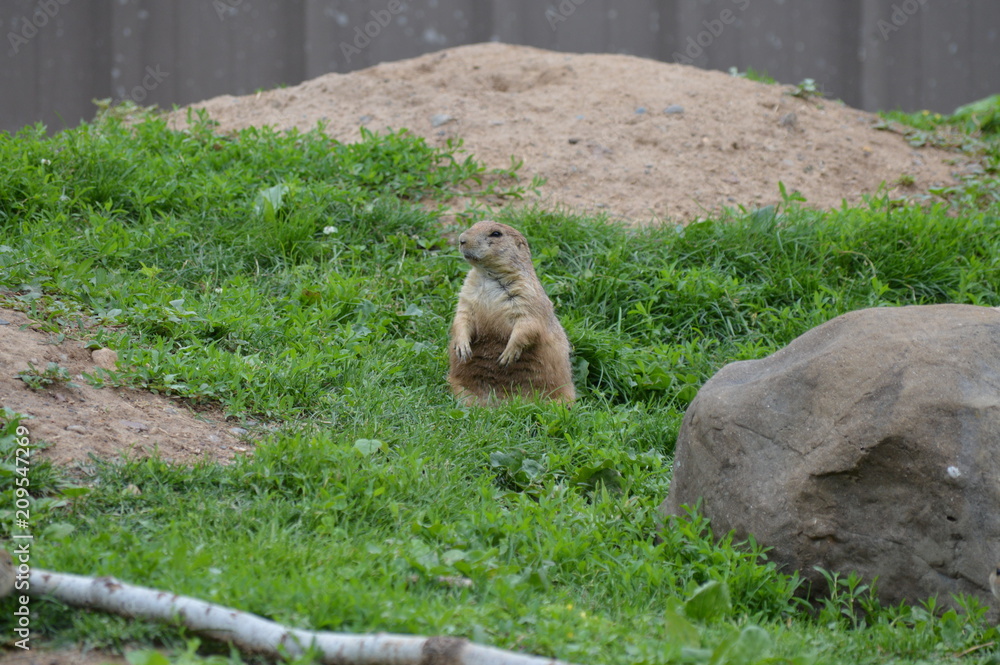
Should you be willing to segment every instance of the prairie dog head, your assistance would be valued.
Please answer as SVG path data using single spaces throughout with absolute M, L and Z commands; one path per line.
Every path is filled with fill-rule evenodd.
M 459 247 L 465 259 L 475 267 L 491 271 L 501 271 L 523 269 L 531 264 L 531 253 L 525 237 L 513 227 L 490 220 L 485 220 L 475 224 L 459 236 Z

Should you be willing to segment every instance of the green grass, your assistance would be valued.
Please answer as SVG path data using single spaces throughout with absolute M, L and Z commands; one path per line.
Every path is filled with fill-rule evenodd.
M 733 76 L 739 77 L 758 82 L 768 84 L 775 84 L 776 80 L 772 77 L 764 70 L 757 70 L 750 66 L 745 72 L 739 72 L 738 68 L 734 66 L 729 68 L 729 73 Z
M 524 231 L 573 345 L 579 401 L 573 408 L 520 401 L 495 409 L 461 407 L 446 391 L 446 335 L 465 265 L 442 239 L 437 207 L 452 197 L 519 196 L 514 170 L 491 174 L 452 147 L 437 151 L 409 134 L 364 135 L 360 144 L 341 145 L 315 133 L 284 135 L 256 129 L 222 136 L 205 117 L 189 133 L 171 132 L 155 118 L 131 128 L 110 117 L 48 138 L 38 127 L 0 140 L 0 292 L 5 305 L 20 308 L 53 330 L 73 334 L 90 316 L 102 325 L 98 341 L 118 351 L 123 371 L 90 376 L 94 384 L 139 386 L 280 426 L 250 457 L 226 466 L 177 467 L 155 459 L 97 466 L 94 476 L 70 481 L 51 465 L 32 466 L 34 566 L 106 576 L 215 601 L 308 629 L 453 635 L 584 663 L 832 662 L 847 663 L 950 661 L 957 654 L 1000 638 L 972 600 L 961 613 L 924 606 L 881 607 L 858 579 L 830 576 L 830 598 L 811 608 L 795 597 L 799 579 L 776 571 L 759 545 L 714 539 L 696 515 L 658 533 L 657 506 L 668 494 L 671 455 L 684 409 L 704 381 L 727 362 L 764 356 L 829 318 L 857 308 L 943 302 L 1000 305 L 1000 203 L 992 197 L 943 196 L 933 206 L 899 206 L 883 198 L 828 213 L 798 208 L 792 194 L 781 208 L 734 212 L 686 227 L 633 229 L 561 212 L 507 209 L 499 217 Z M 72 610 L 52 601 L 36 602 L 33 628 L 53 644 L 164 646 L 184 652 L 186 639 L 174 628 Z M 14 491 L 13 431 L 32 422 L 6 412 L 0 489 Z M 970 651 L 964 662 L 991 662 L 1000 652 L 994 645 Z M 0 603 L 0 628 L 10 629 L 10 600 Z M 0 534 L 10 535 L 13 515 L 0 510 Z M 470 589 L 441 581 L 457 575 L 473 581 Z M 219 653 L 219 646 L 203 642 L 199 654 Z
M 876 126 L 880 129 L 896 132 L 904 136 L 914 147 L 933 146 L 960 151 L 977 163 L 970 171 L 962 176 L 959 184 L 931 191 L 934 195 L 949 200 L 960 209 L 996 207 L 1000 200 L 1000 119 L 1000 96 L 995 95 L 959 108 L 950 116 L 930 112 L 906 113 L 895 111 L 881 113 L 882 121 Z

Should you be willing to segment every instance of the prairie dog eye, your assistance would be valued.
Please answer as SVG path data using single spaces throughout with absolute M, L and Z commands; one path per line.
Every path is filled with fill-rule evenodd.
M 490 237 L 502 237 L 502 232 L 498 230 L 492 232 L 489 236 Z

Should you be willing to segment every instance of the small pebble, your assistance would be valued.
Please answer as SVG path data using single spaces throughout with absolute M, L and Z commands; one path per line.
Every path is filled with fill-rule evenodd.
M 373 119 L 373 115 L 365 114 L 360 117 L 359 122 L 360 124 L 364 124 L 369 122 Z
M 677 105 L 669 105 L 664 111 L 665 114 L 681 114 L 685 111 L 683 106 Z
M 85 427 L 78 425 L 69 425 L 64 428 L 68 431 L 74 432 L 82 435 L 87 434 L 87 430 Z
M 91 355 L 92 360 L 97 367 L 110 371 L 115 370 L 118 357 L 117 353 L 113 350 L 105 348 L 93 350 Z
M 568 143 L 572 145 L 573 145 L 577 144 L 580 140 L 579 138 L 573 137 L 568 139 Z
M 0 319 L 0 325 L 10 325 L 10 322 L 6 320 L 2 319 Z
M 249 433 L 247 429 L 240 427 L 233 427 L 228 430 L 235 436 L 241 436 L 245 435 Z
M 140 432 L 144 432 L 149 430 L 149 426 L 144 423 L 133 421 L 125 420 L 121 420 L 118 422 L 127 428 Z
M 648 110 L 644 107 L 639 107 L 635 109 L 635 113 L 638 114 L 645 114 Z
M 430 120 L 433 128 L 439 127 L 453 120 L 454 120 L 453 116 L 446 114 L 436 114 L 432 115 Z

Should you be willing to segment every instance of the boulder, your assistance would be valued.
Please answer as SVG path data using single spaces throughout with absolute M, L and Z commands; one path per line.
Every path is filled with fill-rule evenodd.
M 685 414 L 677 443 L 671 489 L 660 510 L 677 516 L 698 503 L 718 536 L 734 530 L 739 538 L 752 534 L 759 543 L 773 548 L 769 558 L 811 580 L 813 591 L 824 592 L 827 586 L 813 566 L 845 574 L 854 570 L 868 580 L 878 577 L 877 589 L 884 602 L 917 602 L 935 594 L 946 604 L 956 592 L 990 599 L 988 578 L 1000 558 L 1000 310 L 958 304 L 871 309 L 847 313 L 807 332 L 770 357 L 728 364 L 704 385 Z

